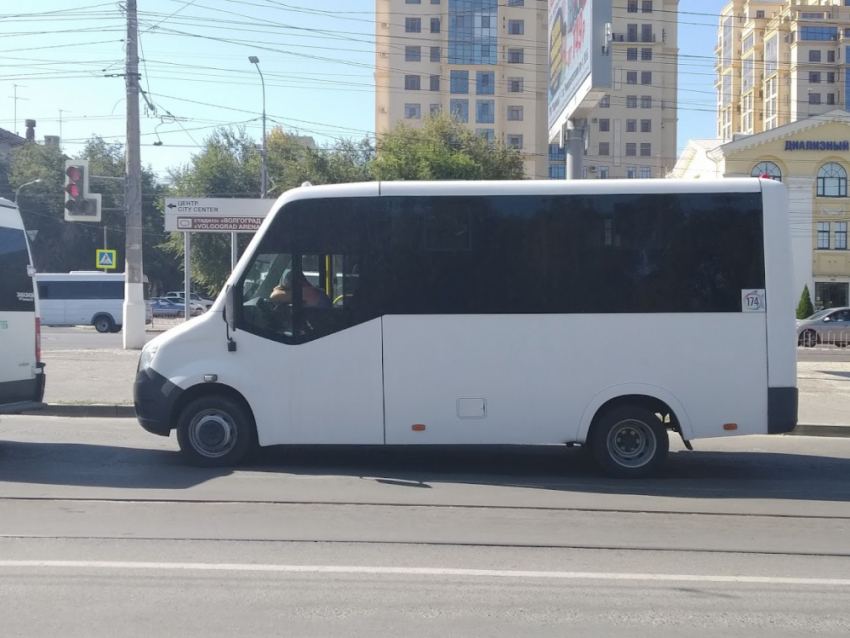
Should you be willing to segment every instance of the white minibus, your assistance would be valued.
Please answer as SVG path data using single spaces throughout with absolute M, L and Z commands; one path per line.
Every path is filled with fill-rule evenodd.
M 70 273 L 40 273 L 36 275 L 41 306 L 42 320 L 43 325 L 59 326 L 92 325 L 99 333 L 120 332 L 123 322 L 123 308 L 125 277 L 123 273 L 106 273 L 95 271 L 74 271 Z M 146 323 L 152 323 L 152 307 L 150 301 L 148 279 L 143 277 L 144 297 L 146 301 Z
M 795 323 L 787 188 L 775 181 L 750 178 L 721 180 L 605 180 L 489 182 L 371 183 L 297 188 L 277 200 L 208 314 L 156 337 L 142 351 L 134 391 L 137 416 L 143 428 L 164 436 L 176 429 L 179 446 L 189 459 L 204 466 L 237 464 L 255 445 L 306 444 L 385 445 L 582 444 L 607 474 L 624 477 L 648 476 L 666 458 L 671 430 L 688 445 L 700 438 L 790 432 L 797 420 Z M 318 270 L 312 282 L 303 273 Z
M 9 200 L 0 198 L 0 413 L 14 413 L 43 407 L 42 401 L 45 387 L 44 365 L 40 360 L 40 343 L 39 306 L 33 280 L 34 273 L 27 235 L 17 206 Z

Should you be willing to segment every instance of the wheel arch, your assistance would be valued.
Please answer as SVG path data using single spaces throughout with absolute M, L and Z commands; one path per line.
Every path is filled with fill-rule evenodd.
M 662 388 L 648 384 L 631 383 L 612 386 L 600 392 L 589 402 L 584 411 L 575 440 L 582 443 L 586 442 L 588 433 L 596 418 L 606 410 L 614 406 L 629 403 L 637 403 L 657 413 L 670 413 L 672 422 L 671 427 L 675 428 L 686 442 L 693 439 L 693 428 L 685 408 L 675 396 Z

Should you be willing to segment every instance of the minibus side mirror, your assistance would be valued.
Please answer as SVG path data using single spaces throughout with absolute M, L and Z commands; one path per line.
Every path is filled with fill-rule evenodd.
M 235 331 L 235 323 L 234 319 L 235 305 L 233 287 L 228 285 L 225 291 L 225 302 L 224 317 L 229 329 Z
M 232 285 L 228 285 L 225 290 L 225 306 L 223 316 L 227 326 L 227 331 L 228 351 L 232 352 L 236 351 L 236 343 L 230 335 L 231 331 L 235 332 L 235 293 Z

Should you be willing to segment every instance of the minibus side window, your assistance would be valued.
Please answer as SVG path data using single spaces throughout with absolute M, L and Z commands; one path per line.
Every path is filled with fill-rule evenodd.
M 361 279 L 363 248 L 367 233 L 365 213 L 376 206 L 378 198 L 301 200 L 289 203 L 277 212 L 236 288 L 236 327 L 265 338 L 292 345 L 302 344 L 337 333 L 376 316 L 365 300 L 358 300 Z
M 23 229 L 0 226 L 0 311 L 13 312 L 34 312 L 33 279 L 29 276 L 27 268 L 30 264 L 25 234 Z

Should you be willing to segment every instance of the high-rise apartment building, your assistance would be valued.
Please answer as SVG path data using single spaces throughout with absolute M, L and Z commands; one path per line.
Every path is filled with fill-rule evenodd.
M 547 45 L 547 4 L 538 0 L 376 0 L 376 129 L 378 133 L 391 129 L 399 120 L 416 125 L 431 113 L 445 112 L 467 124 L 481 135 L 521 149 L 526 158 L 526 174 L 533 178 L 547 178 L 547 150 L 546 93 L 548 72 Z
M 777 1 L 733 0 L 721 11 L 716 50 L 716 85 L 718 98 L 717 133 L 722 140 L 731 140 L 735 133 L 753 134 L 773 129 L 798 120 L 840 109 L 850 109 L 847 99 L 850 83 L 850 0 L 791 0 Z
M 588 121 L 588 142 L 584 164 L 586 178 L 647 178 L 664 177 L 676 163 L 678 42 L 677 38 L 678 0 L 614 0 L 612 20 L 613 87 L 609 94 L 604 97 Z
M 548 64 L 548 3 L 540 0 L 376 0 L 376 131 L 386 131 L 400 121 L 419 123 L 428 113 L 447 112 L 483 135 L 522 149 L 526 157 L 526 173 L 533 178 L 564 178 L 564 152 L 547 140 Z M 676 160 L 677 108 L 677 22 L 678 0 L 613 0 L 613 88 L 588 120 L 588 141 L 584 167 L 588 178 L 645 178 L 665 176 Z

